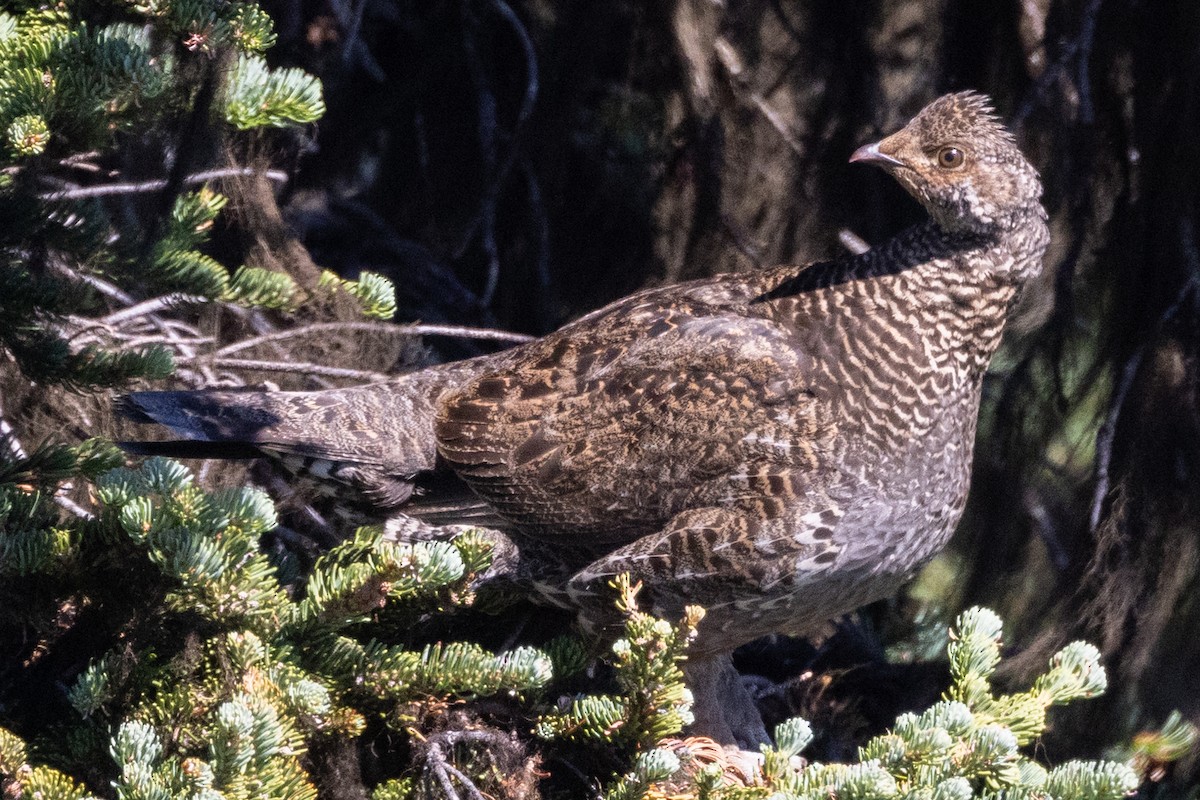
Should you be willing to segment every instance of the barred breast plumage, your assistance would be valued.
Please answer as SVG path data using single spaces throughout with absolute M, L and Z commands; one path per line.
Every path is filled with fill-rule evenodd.
M 983 374 L 998 345 L 1013 298 L 1038 270 L 1049 239 L 1038 178 L 980 94 L 962 93 L 939 98 L 898 132 L 855 153 L 851 160 L 877 164 L 896 178 L 929 212 L 932 219 L 863 254 L 802 267 L 790 266 L 646 290 L 590 314 L 539 340 L 506 352 L 354 389 L 299 394 L 136 393 L 125 402 L 133 416 L 162 423 L 187 437 L 212 442 L 241 442 L 264 451 L 335 460 L 349 481 L 392 510 L 405 501 L 413 474 L 441 467 L 455 472 L 513 528 L 525 553 L 552 552 L 562 573 L 553 591 L 585 607 L 618 572 L 645 579 L 649 599 L 664 613 L 677 613 L 686 602 L 709 606 L 696 652 L 721 653 L 767 632 L 798 632 L 892 591 L 945 543 L 964 509 Z

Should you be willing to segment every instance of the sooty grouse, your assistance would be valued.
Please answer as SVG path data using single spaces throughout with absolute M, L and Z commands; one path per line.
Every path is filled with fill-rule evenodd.
M 722 709 L 704 701 L 739 689 L 726 656 L 735 647 L 770 632 L 805 633 L 824 621 L 893 592 L 946 543 L 965 505 L 982 379 L 1018 291 L 1038 271 L 1049 239 L 1038 176 L 979 94 L 958 93 L 935 100 L 899 132 L 855 152 L 850 160 L 873 163 L 889 173 L 928 210 L 931 219 L 860 255 L 645 290 L 604 307 L 539 340 L 505 352 L 408 374 L 383 383 L 323 392 L 145 392 L 128 395 L 123 408 L 132 418 L 164 424 L 202 455 L 207 443 L 226 455 L 253 450 L 317 472 L 388 513 L 408 511 L 414 481 L 428 471 L 451 470 L 508 525 L 518 557 L 552 555 L 559 578 L 536 580 L 539 590 L 582 607 L 610 598 L 607 581 L 625 571 L 646 582 L 644 597 L 660 612 L 676 616 L 687 602 L 707 607 L 688 672 L 697 696 L 698 726 L 725 741 L 764 738 L 755 714 L 726 699 Z

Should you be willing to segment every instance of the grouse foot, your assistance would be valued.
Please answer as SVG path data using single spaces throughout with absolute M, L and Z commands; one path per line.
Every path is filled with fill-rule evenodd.
M 733 664 L 731 654 L 689 658 L 683 666 L 686 680 L 694 695 L 693 713 L 694 721 L 688 730 L 689 735 L 706 736 L 727 747 L 732 746 L 757 753 L 759 745 L 771 743 L 758 709 Z

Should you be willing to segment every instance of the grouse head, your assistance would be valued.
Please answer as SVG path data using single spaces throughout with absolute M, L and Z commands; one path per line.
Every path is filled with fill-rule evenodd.
M 1011 134 L 1003 127 L 986 97 L 970 91 L 942 96 L 927 106 L 902 129 L 878 142 L 857 149 L 850 161 L 874 163 L 889 172 L 922 204 L 943 229 L 988 235 L 1010 231 L 1027 221 L 1030 212 L 1040 213 L 1041 184 L 1034 168 L 1021 154 Z

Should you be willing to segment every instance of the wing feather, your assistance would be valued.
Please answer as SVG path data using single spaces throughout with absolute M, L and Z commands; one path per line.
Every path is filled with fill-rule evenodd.
M 443 400 L 435 420 L 439 454 L 473 488 L 524 529 L 551 537 L 586 532 L 596 544 L 629 541 L 657 529 L 683 509 L 716 501 L 740 506 L 781 491 L 800 492 L 780 475 L 812 472 L 833 427 L 820 417 L 805 380 L 807 359 L 788 329 L 771 320 L 695 302 L 664 307 L 650 300 L 587 319 L 584 331 L 578 323 L 529 347 L 507 369 L 486 374 Z

